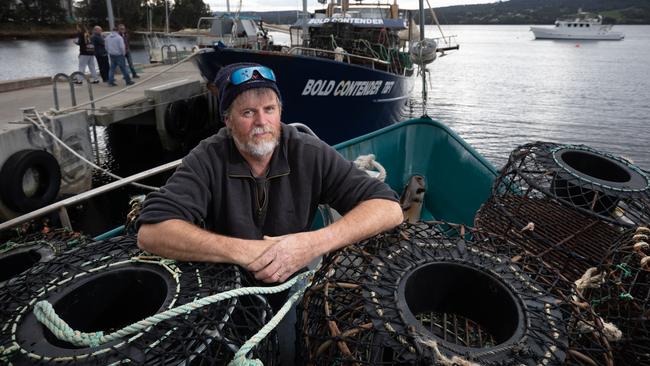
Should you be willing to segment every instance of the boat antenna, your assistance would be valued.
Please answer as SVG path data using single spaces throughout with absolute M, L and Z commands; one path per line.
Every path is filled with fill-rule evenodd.
M 410 46 L 409 54 L 412 62 L 420 67 L 418 71 L 422 79 L 422 117 L 427 116 L 427 82 L 426 73 L 429 72 L 426 65 L 434 61 L 437 57 L 437 52 L 439 51 L 443 52 L 445 50 L 458 49 L 458 45 L 454 46 L 449 45 L 438 49 L 438 42 L 434 39 L 429 39 L 425 38 L 425 25 L 426 21 L 423 0 L 419 0 L 420 37 L 418 41 Z

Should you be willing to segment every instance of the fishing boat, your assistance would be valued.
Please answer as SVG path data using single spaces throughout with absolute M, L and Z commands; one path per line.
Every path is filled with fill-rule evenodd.
M 553 28 L 545 27 L 538 27 L 534 26 L 530 28 L 536 39 L 559 39 L 582 40 L 622 40 L 624 36 L 623 32 L 612 31 L 613 24 L 608 25 L 602 24 L 602 15 L 594 16 L 585 12 L 579 11 L 576 17 L 564 19 L 557 19 Z
M 265 65 L 274 70 L 283 99 L 283 120 L 288 123 L 305 123 L 322 139 L 332 145 L 375 130 L 403 119 L 402 113 L 414 84 L 413 80 L 414 68 L 404 41 L 400 39 L 399 32 L 407 29 L 407 21 L 399 11 L 396 4 L 358 3 L 353 5 L 345 1 L 340 5 L 330 3 L 324 13 L 313 19 L 304 20 L 292 27 L 291 48 L 283 51 L 267 51 L 218 46 L 200 53 L 194 58 L 206 81 L 211 81 L 222 66 L 239 62 L 253 62 Z
M 141 34 L 151 63 L 165 62 L 170 63 L 186 56 L 199 49 L 212 46 L 216 44 L 222 44 L 229 47 L 255 49 L 267 49 L 273 46 L 273 38 L 263 26 L 259 17 L 249 16 L 238 13 L 224 13 L 216 16 L 199 18 L 196 28 L 189 28 L 174 32 L 135 32 Z

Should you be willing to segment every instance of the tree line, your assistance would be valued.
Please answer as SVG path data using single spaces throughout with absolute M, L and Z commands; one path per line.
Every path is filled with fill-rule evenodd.
M 54 27 L 65 27 L 75 23 L 83 23 L 90 26 L 101 25 L 106 29 L 108 25 L 108 14 L 106 0 L 85 0 L 77 1 L 69 0 L 74 7 L 72 16 L 61 5 L 61 0 L 0 0 L 0 25 L 11 25 L 15 27 L 49 26 Z M 124 23 L 131 29 L 147 29 L 150 16 L 154 28 L 160 30 L 164 28 L 165 22 L 165 0 L 111 0 L 116 23 Z M 169 21 L 171 30 L 196 27 L 199 17 L 211 16 L 210 7 L 201 0 L 169 0 Z

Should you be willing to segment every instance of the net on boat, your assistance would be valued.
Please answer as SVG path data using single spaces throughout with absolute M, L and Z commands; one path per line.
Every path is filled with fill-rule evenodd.
M 298 310 L 302 356 L 305 363 L 317 365 L 350 364 L 394 365 L 475 362 L 480 364 L 519 365 L 556 364 L 611 364 L 612 356 L 596 316 L 562 276 L 516 244 L 497 236 L 442 222 L 404 224 L 396 230 L 361 242 L 331 254 L 324 261 Z M 591 328 L 581 326 L 590 323 Z
M 75 364 L 185 364 L 189 365 L 224 364 L 232 359 L 236 351 L 272 317 L 273 313 L 265 298 L 257 295 L 241 296 L 218 302 L 155 324 L 127 336 L 94 346 L 79 346 L 60 339 L 36 319 L 33 311 L 36 301 L 48 300 L 58 315 L 74 329 L 83 332 L 101 331 L 110 333 L 165 310 L 193 302 L 200 298 L 249 285 L 250 279 L 234 265 L 227 265 L 171 261 L 147 255 L 137 248 L 135 237 L 125 236 L 98 242 L 68 251 L 47 262 L 36 265 L 0 290 L 0 348 L 3 352 L 1 361 L 19 365 L 38 363 Z M 258 344 L 251 355 L 268 365 L 277 365 L 277 335 L 273 333 Z

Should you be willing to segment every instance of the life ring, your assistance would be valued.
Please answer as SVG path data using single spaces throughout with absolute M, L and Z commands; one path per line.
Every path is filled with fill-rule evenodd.
M 441 361 L 458 357 L 483 364 L 517 365 L 562 364 L 568 357 L 569 333 L 560 301 L 547 291 L 534 271 L 511 262 L 510 258 L 496 252 L 499 243 L 494 239 L 482 249 L 460 238 L 448 239 L 434 225 L 419 223 L 415 225 L 403 224 L 400 231 L 377 236 L 357 246 L 348 247 L 325 259 L 306 294 L 302 305 L 303 347 L 306 362 L 317 365 L 330 365 L 335 360 L 343 360 L 347 363 L 387 364 L 452 364 Z M 447 315 L 452 323 L 457 317 L 461 328 L 448 330 Z
M 58 315 L 74 329 L 83 332 L 101 331 L 108 334 L 155 314 L 186 304 L 193 303 L 200 298 L 249 285 L 247 276 L 235 265 L 170 261 L 149 255 L 138 249 L 135 236 L 124 236 L 97 242 L 62 253 L 55 261 L 40 263 L 20 281 L 15 281 L 0 293 L 0 348 L 14 352 L 2 354 L 17 366 L 42 362 L 65 363 L 74 360 L 87 365 L 124 363 L 137 364 L 225 364 L 233 358 L 235 352 L 271 318 L 273 313 L 264 297 L 252 295 L 236 297 L 199 308 L 150 325 L 128 335 L 95 346 L 75 345 L 57 337 L 37 319 L 34 313 L 34 304 L 42 300 L 50 302 Z M 277 364 L 277 338 L 273 333 L 254 348 L 252 356 L 267 364 Z
M 61 174 L 60 167 L 56 159 L 49 152 L 42 150 L 23 150 L 13 154 L 5 161 L 0 172 L 0 197 L 7 206 L 18 213 L 23 213 L 35 210 L 53 202 L 57 196 L 61 185 Z
M 177 139 L 181 139 L 185 137 L 190 127 L 191 119 L 190 121 L 189 114 L 190 110 L 188 104 L 185 100 L 178 100 L 168 104 L 165 112 L 164 123 L 166 131 L 169 135 Z

